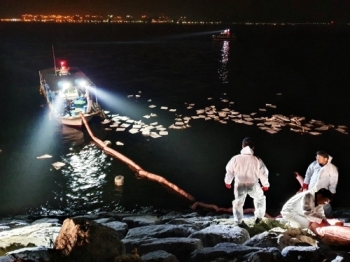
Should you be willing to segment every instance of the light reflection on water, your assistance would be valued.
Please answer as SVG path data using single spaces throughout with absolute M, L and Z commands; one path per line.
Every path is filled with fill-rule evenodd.
M 60 169 L 56 182 L 58 189 L 53 191 L 54 197 L 53 203 L 48 202 L 40 208 L 39 212 L 33 212 L 43 215 L 61 215 L 66 214 L 89 213 L 118 209 L 118 204 L 122 196 L 122 188 L 120 187 L 115 190 L 105 190 L 108 185 L 108 172 L 113 160 L 105 154 L 93 144 L 85 146 L 76 152 L 69 153 L 61 157 L 66 165 Z M 114 200 L 104 203 L 105 194 L 115 194 L 108 198 Z

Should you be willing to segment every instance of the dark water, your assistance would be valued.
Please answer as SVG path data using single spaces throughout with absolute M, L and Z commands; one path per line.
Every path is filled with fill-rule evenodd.
M 258 116 L 270 117 L 274 114 L 304 116 L 306 123 L 313 119 L 334 125 L 350 125 L 350 113 L 348 100 L 350 41 L 348 29 L 321 27 L 232 27 L 237 34 L 237 41 L 228 43 L 211 41 L 209 36 L 222 27 L 217 26 L 77 25 L 1 24 L 0 67 L 1 84 L 0 179 L 0 215 L 32 213 L 62 213 L 104 210 L 138 209 L 146 207 L 165 208 L 188 207 L 188 203 L 154 182 L 137 179 L 129 168 L 92 145 L 82 132 L 60 126 L 50 118 L 39 92 L 38 71 L 53 66 L 51 45 L 54 44 L 57 57 L 65 57 L 71 66 L 79 66 L 100 89 L 99 103 L 108 111 L 148 123 L 155 122 L 167 128 L 175 122 L 174 118 L 196 115 L 196 110 L 215 105 L 217 109 L 229 108 L 244 114 L 256 112 Z M 192 127 L 182 130 L 167 129 L 170 135 L 155 139 L 137 134 L 99 130 L 99 135 L 104 139 L 112 141 L 112 147 L 133 160 L 145 170 L 162 176 L 201 201 L 227 207 L 231 206 L 232 192 L 224 188 L 225 165 L 233 155 L 239 153 L 241 140 L 248 135 L 256 139 L 256 154 L 262 158 L 270 171 L 271 189 L 266 193 L 268 210 L 277 210 L 300 188 L 292 175 L 293 171 L 305 172 L 307 167 L 314 159 L 316 150 L 325 149 L 334 158 L 333 162 L 339 169 L 338 194 L 333 206 L 348 207 L 349 163 L 350 140 L 348 134 L 343 134 L 333 129 L 322 132 L 317 136 L 292 132 L 287 126 L 275 134 L 270 134 L 253 125 L 238 124 L 231 121 L 226 124 L 202 119 L 192 119 L 189 123 Z M 115 175 L 124 175 L 125 183 L 121 189 L 114 186 Z M 56 171 L 51 164 L 57 161 L 65 162 L 66 166 Z M 266 112 L 260 111 L 267 103 L 276 105 L 276 109 L 268 108 Z M 39 160 L 36 156 L 51 154 L 53 158 Z M 156 118 L 146 119 L 142 117 L 151 113 L 158 114 Z M 176 110 L 175 113 L 160 109 L 161 105 Z M 124 142 L 124 146 L 115 146 L 116 141 Z M 186 109 L 190 103 L 195 104 L 193 109 Z M 158 106 L 153 109 L 149 108 L 150 103 Z M 235 104 L 224 103 L 223 98 Z M 248 198 L 246 206 L 253 205 Z

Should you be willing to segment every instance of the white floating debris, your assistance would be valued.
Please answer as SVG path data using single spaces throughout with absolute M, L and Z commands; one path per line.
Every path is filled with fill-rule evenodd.
M 155 105 L 149 105 L 149 108 L 155 108 L 157 106 Z
M 111 112 L 109 111 L 104 111 L 105 114 L 109 114 Z
M 230 102 L 228 103 L 230 104 L 234 104 L 234 102 L 232 101 Z
M 337 127 L 342 129 L 346 129 L 348 127 L 344 125 L 338 125 Z
M 106 131 L 111 131 L 112 129 L 108 127 L 104 128 Z
M 139 95 L 135 95 L 135 97 L 139 98 L 141 96 Z
M 61 162 L 56 162 L 52 164 L 53 167 L 57 170 L 58 170 L 62 167 L 66 165 L 65 163 Z
M 308 132 L 312 135 L 320 135 L 322 133 L 318 132 Z
M 103 143 L 108 146 L 109 145 L 113 144 L 110 142 L 112 141 L 107 140 L 106 139 Z
M 218 112 L 219 117 L 226 117 L 226 112 Z
M 112 128 L 115 128 L 119 126 L 119 124 L 117 123 L 115 123 L 109 126 Z
M 43 159 L 52 158 L 52 156 L 48 154 L 43 154 L 45 155 L 39 156 L 38 155 L 37 159 Z
M 227 124 L 227 121 L 222 120 L 218 121 L 223 124 Z
M 131 119 L 129 119 L 125 122 L 128 123 L 134 123 L 135 121 Z
M 207 120 L 211 120 L 213 118 L 209 117 L 205 117 L 206 122 Z
M 213 98 L 212 97 L 208 97 L 207 100 L 212 100 Z
M 230 101 L 226 99 L 222 99 L 221 101 L 225 103 Z
M 148 100 L 146 101 L 148 102 L 152 102 L 152 100 L 150 99 Z
M 115 177 L 114 181 L 116 186 L 122 186 L 124 183 L 124 177 L 120 175 L 119 175 Z
M 135 134 L 139 132 L 139 129 L 131 129 L 128 131 L 132 134 Z
M 231 114 L 236 115 L 238 115 L 240 113 L 236 111 L 231 111 Z
M 330 128 L 327 126 L 323 126 L 315 128 L 315 130 L 327 130 Z
M 157 138 L 162 137 L 160 135 L 154 132 L 151 132 L 150 136 L 153 138 Z
M 120 127 L 126 128 L 130 126 L 130 124 L 123 123 Z
M 336 128 L 335 130 L 344 134 L 347 134 L 346 130 L 341 128 Z
M 116 144 L 118 146 L 123 146 L 125 144 L 119 141 L 117 141 Z
M 181 126 L 185 124 L 182 122 L 175 122 L 176 127 L 177 126 Z
M 200 109 L 195 111 L 197 112 L 195 113 L 200 114 L 202 114 L 206 111 L 204 109 Z
M 278 93 L 275 95 L 282 95 L 282 93 Z
M 144 118 L 149 119 L 150 117 L 150 115 L 147 115 L 143 116 Z
M 126 97 L 130 98 L 134 96 L 133 95 L 129 95 Z
M 103 119 L 105 120 L 100 123 L 105 124 L 107 124 L 111 122 L 111 120 L 105 119 Z
M 192 116 L 192 119 L 198 119 L 200 117 L 198 116 Z
M 187 109 L 192 109 L 193 107 L 192 106 L 188 106 Z
M 116 131 L 118 132 L 125 131 L 125 128 L 117 128 Z
M 135 129 L 140 129 L 141 127 L 141 125 L 137 124 L 139 125 L 135 125 L 135 123 L 132 128 Z
M 265 131 L 271 134 L 273 134 L 277 133 L 277 131 L 272 129 L 268 129 Z
M 165 106 L 163 106 L 159 109 L 166 110 L 169 108 Z
M 253 123 L 248 121 L 244 121 L 243 123 L 247 125 L 253 125 Z
M 148 130 L 143 130 L 142 133 L 143 136 L 150 136 L 150 131 Z
M 154 122 L 149 125 L 153 125 L 152 126 L 158 125 L 158 122 Z
M 169 109 L 169 112 L 176 112 L 176 109 Z
M 160 130 L 159 135 L 163 136 L 168 135 L 168 131 L 161 131 Z
M 259 108 L 259 111 L 266 111 L 266 109 L 264 108 Z

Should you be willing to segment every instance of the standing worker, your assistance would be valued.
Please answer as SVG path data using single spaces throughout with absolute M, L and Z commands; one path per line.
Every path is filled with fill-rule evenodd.
M 336 166 L 331 163 L 332 158 L 329 154 L 322 150 L 316 152 L 316 160 L 311 163 L 307 169 L 303 183 L 302 189 L 303 191 L 312 189 L 316 186 L 316 191 L 322 188 L 329 190 L 333 195 L 336 193 L 336 189 L 338 181 L 338 171 Z M 325 213 L 326 217 L 330 217 L 332 212 L 331 205 L 328 203 L 323 206 Z M 300 176 L 296 171 L 295 173 L 296 177 Z
M 247 194 L 253 198 L 255 211 L 254 210 L 255 219 L 255 223 L 259 223 L 264 216 L 266 211 L 266 199 L 263 191 L 269 190 L 268 171 L 262 160 L 254 155 L 254 141 L 249 136 L 242 141 L 242 149 L 239 155 L 233 156 L 226 166 L 226 173 L 224 181 L 227 189 L 231 189 L 231 184 L 234 178 L 235 179 L 234 186 L 234 192 L 235 200 L 232 201 L 233 215 L 234 220 L 238 225 L 242 224 L 243 214 L 243 207 Z M 262 185 L 262 188 L 259 183 L 259 178 Z

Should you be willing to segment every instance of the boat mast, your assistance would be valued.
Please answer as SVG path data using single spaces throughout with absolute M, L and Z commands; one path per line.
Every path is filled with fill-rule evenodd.
M 52 44 L 52 50 L 53 56 L 54 66 L 55 76 L 57 76 L 56 71 L 57 73 L 56 67 L 56 63 L 54 50 L 54 46 Z

